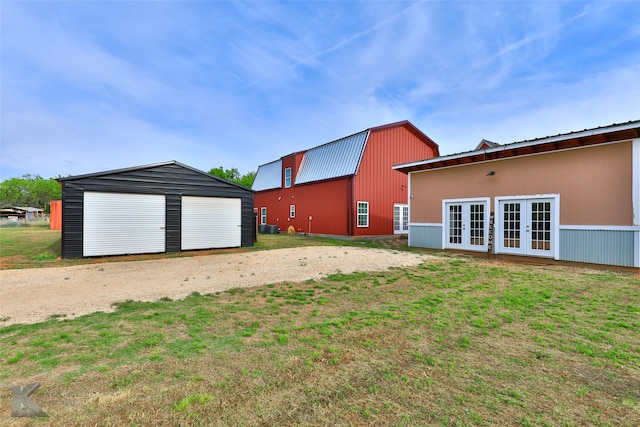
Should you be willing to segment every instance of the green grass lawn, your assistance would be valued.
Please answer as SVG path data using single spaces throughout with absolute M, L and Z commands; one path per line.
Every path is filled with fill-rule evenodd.
M 637 426 L 640 419 L 640 277 L 634 274 L 559 267 L 537 267 L 448 256 L 430 259 L 419 266 L 372 273 L 334 274 L 321 280 L 298 283 L 278 283 L 208 295 L 195 294 L 179 302 L 164 298 L 152 303 L 124 302 L 114 313 L 97 313 L 74 319 L 0 328 L 0 419 L 3 425 L 165 425 L 169 426 L 254 425 L 533 426 Z M 47 419 L 19 419 L 10 417 L 11 386 L 38 381 L 43 385 L 32 397 L 51 417 Z M 295 236 L 276 236 L 252 250 L 291 244 L 335 244 L 344 242 L 310 240 Z
M 56 259 L 60 256 L 61 250 L 61 235 L 60 231 L 51 231 L 47 226 L 22 227 L 10 228 L 0 228 L 0 268 L 5 268 L 8 266 L 15 268 L 34 267 L 46 265 L 51 261 Z

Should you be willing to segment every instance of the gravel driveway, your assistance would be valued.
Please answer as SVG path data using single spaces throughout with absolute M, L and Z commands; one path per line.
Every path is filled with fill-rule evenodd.
M 193 292 L 212 293 L 232 288 L 256 286 L 287 281 L 296 282 L 320 278 L 336 272 L 348 273 L 356 271 L 381 271 L 393 266 L 412 266 L 421 263 L 430 256 L 391 250 L 347 247 L 316 246 L 287 249 L 142 261 L 117 262 L 74 266 L 70 267 L 14 270 L 0 270 L 0 326 L 21 323 L 36 323 L 55 315 L 71 318 L 98 311 L 112 311 L 114 302 L 130 300 L 145 301 L 154 301 L 166 296 L 175 299 L 183 298 Z

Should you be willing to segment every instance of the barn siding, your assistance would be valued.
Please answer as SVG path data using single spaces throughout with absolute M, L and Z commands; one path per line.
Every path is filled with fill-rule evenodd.
M 615 143 L 564 151 L 557 151 L 540 154 L 472 164 L 454 167 L 411 172 L 411 191 L 414 197 L 411 202 L 410 221 L 417 223 L 436 223 L 442 221 L 441 200 L 500 196 L 515 195 L 560 194 L 560 216 L 562 224 L 585 225 L 609 225 L 628 226 L 633 225 L 632 177 L 634 165 L 632 161 L 632 144 L 628 140 Z M 494 171 L 494 175 L 487 176 L 488 171 Z M 594 203 L 601 208 L 594 209 Z
M 634 244 L 636 231 L 617 230 L 561 229 L 559 237 L 560 260 L 631 267 L 634 267 Z
M 343 236 L 347 235 L 347 206 L 346 202 L 349 184 L 347 178 L 296 186 L 286 189 L 285 188 L 259 192 L 254 195 L 255 207 L 259 210 L 263 207 L 267 207 L 267 225 L 278 225 L 281 231 L 286 232 L 289 226 L 293 225 L 296 232 L 338 235 Z M 294 219 L 289 217 L 290 204 L 296 205 L 296 215 Z M 312 216 L 311 230 L 309 230 L 309 216 Z
M 153 194 L 163 194 L 167 196 L 166 236 L 166 252 L 175 252 L 180 250 L 180 197 L 185 196 L 228 197 L 241 199 L 242 234 L 241 239 L 241 246 L 253 246 L 253 192 L 200 171 L 195 170 L 175 162 L 168 163 L 60 179 L 62 185 L 63 203 L 62 258 L 82 258 L 83 222 L 83 191 Z
M 412 247 L 418 247 L 434 249 L 442 249 L 442 225 L 409 224 L 409 234 L 408 245 Z
M 83 188 L 63 186 L 62 191 L 63 204 L 62 207 L 63 222 L 61 236 L 61 254 L 62 258 L 81 258 L 83 251 L 83 209 L 84 193 Z
M 393 210 L 394 204 L 408 204 L 408 175 L 391 169 L 394 165 L 418 159 L 432 158 L 436 153 L 435 147 L 427 144 L 404 126 L 398 126 L 379 130 L 372 130 L 364 153 L 360 167 L 354 179 L 354 210 L 356 201 L 369 201 L 369 227 L 363 228 L 354 227 L 354 235 L 393 235 Z

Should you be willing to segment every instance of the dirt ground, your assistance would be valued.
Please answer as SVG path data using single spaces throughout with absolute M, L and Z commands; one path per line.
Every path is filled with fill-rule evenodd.
M 60 318 L 71 318 L 98 311 L 113 311 L 113 303 L 127 300 L 144 301 L 155 301 L 163 297 L 178 299 L 185 297 L 193 292 L 204 294 L 222 291 L 232 288 L 256 286 L 287 281 L 298 282 L 310 279 L 318 279 L 333 273 L 350 273 L 356 271 L 381 271 L 393 266 L 413 266 L 425 261 L 430 256 L 391 250 L 347 247 L 316 246 L 243 253 L 138 261 L 114 262 L 58 268 L 11 270 L 0 270 L 0 326 L 23 323 L 36 323 L 54 316 Z

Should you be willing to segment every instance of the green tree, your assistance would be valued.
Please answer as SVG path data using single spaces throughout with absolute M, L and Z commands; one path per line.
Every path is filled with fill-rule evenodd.
M 215 176 L 234 182 L 244 187 L 251 188 L 255 178 L 256 172 L 250 172 L 244 175 L 240 174 L 237 168 L 225 169 L 221 166 L 216 168 L 211 169 L 208 173 Z
M 45 179 L 38 175 L 34 176 L 27 174 L 19 178 L 10 178 L 0 183 L 0 206 L 28 206 L 41 208 L 47 210 L 50 200 L 57 200 L 61 199 L 61 187 L 57 181 L 53 178 Z

